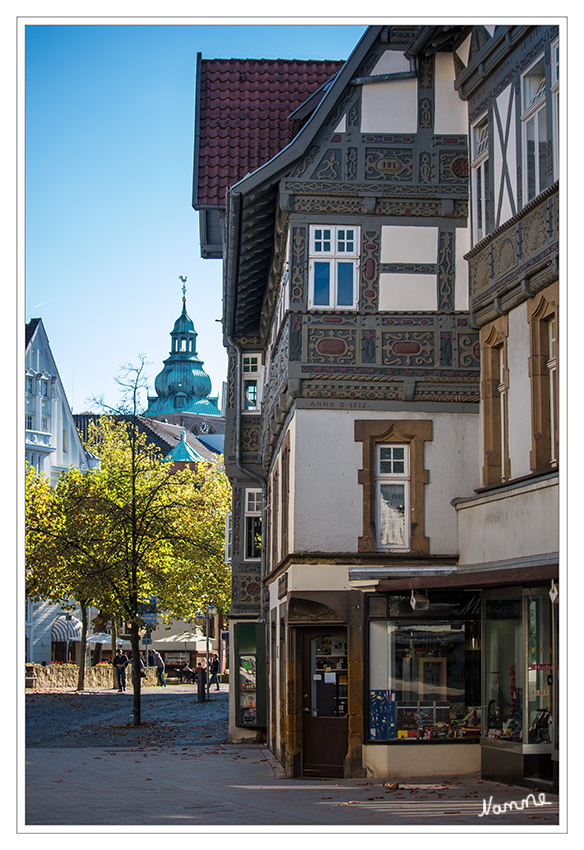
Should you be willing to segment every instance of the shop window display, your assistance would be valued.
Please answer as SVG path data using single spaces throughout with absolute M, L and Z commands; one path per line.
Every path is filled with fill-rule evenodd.
M 370 620 L 370 740 L 428 740 L 479 737 L 481 722 L 480 697 L 480 620 L 476 617 L 462 616 L 458 619 L 436 619 L 436 613 L 460 614 L 464 605 L 437 602 L 421 618 Z M 408 600 L 394 598 L 389 613 L 405 614 L 409 605 Z
M 505 598 L 486 600 L 484 629 L 485 647 L 485 737 L 518 742 L 523 741 L 523 699 L 522 598 Z

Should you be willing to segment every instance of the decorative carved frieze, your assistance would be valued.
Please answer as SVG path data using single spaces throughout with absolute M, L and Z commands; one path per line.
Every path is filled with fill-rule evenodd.
M 381 361 L 383 365 L 404 367 L 408 366 L 430 366 L 436 364 L 436 336 L 434 331 L 415 331 L 384 331 L 381 335 Z
M 333 363 L 337 364 L 356 363 L 357 353 L 357 334 L 356 330 L 333 329 L 313 327 L 307 327 L 307 363 Z
M 375 312 L 378 308 L 379 282 L 379 271 L 380 237 L 379 230 L 363 230 L 362 241 L 361 281 L 360 296 L 360 307 L 363 312 Z
M 445 184 L 456 183 L 467 185 L 469 173 L 469 166 L 466 151 L 454 150 L 441 150 L 439 153 L 439 176 L 440 182 Z
M 409 181 L 413 180 L 413 149 L 381 149 L 367 149 L 365 157 L 365 178 L 373 180 Z
M 303 306 L 305 298 L 305 273 L 307 250 L 306 227 L 294 227 L 292 234 L 292 251 L 291 266 L 290 289 L 290 304 L 292 309 Z
M 439 310 L 444 311 L 448 311 L 454 308 L 453 288 L 454 272 L 454 254 L 453 250 L 454 238 L 454 234 L 449 231 L 440 231 L 438 284 L 439 288 Z

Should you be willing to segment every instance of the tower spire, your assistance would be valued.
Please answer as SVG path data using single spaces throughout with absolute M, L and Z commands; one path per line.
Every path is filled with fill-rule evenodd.
M 183 286 L 182 284 L 183 299 L 182 297 L 183 305 L 183 313 L 186 312 L 186 285 L 187 277 L 185 276 L 179 276 L 179 280 L 182 281 Z

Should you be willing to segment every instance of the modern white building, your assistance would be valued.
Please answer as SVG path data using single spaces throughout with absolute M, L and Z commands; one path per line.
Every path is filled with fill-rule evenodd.
M 39 473 L 43 473 L 54 487 L 61 473 L 72 467 L 86 472 L 99 466 L 99 459 L 85 450 L 78 434 L 42 319 L 34 318 L 26 325 L 25 382 L 25 460 Z M 26 662 L 50 663 L 56 653 L 62 661 L 67 656 L 75 659 L 80 638 L 80 611 L 63 611 L 60 607 L 44 601 L 36 602 L 26 599 Z

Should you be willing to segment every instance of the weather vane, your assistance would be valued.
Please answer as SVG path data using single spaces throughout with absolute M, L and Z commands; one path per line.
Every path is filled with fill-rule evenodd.
M 187 299 L 186 298 L 186 285 L 187 277 L 185 276 L 179 276 L 179 280 L 183 283 L 182 289 L 183 293 L 183 300 Z

